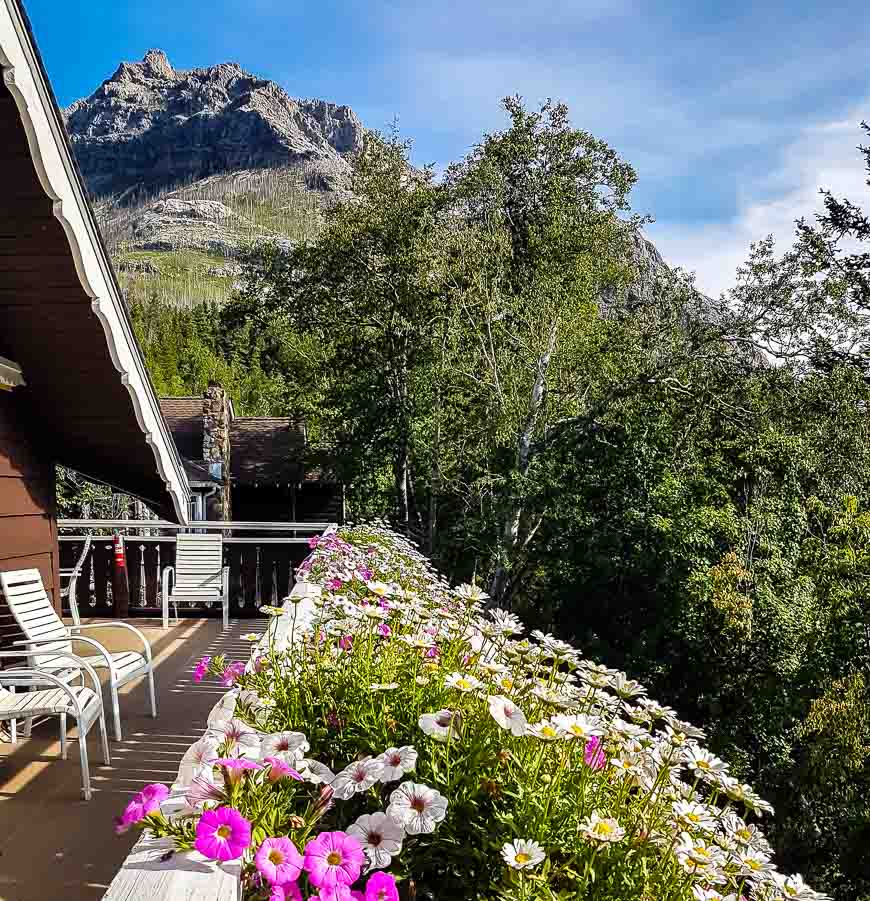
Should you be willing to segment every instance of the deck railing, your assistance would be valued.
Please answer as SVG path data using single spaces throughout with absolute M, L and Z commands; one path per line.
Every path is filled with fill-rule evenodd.
M 295 583 L 295 570 L 309 552 L 308 540 L 334 524 L 325 522 L 289 523 L 263 522 L 197 522 L 188 527 L 158 520 L 63 520 L 59 521 L 60 569 L 72 567 L 80 556 L 87 534 L 92 536 L 91 546 L 75 584 L 75 599 L 81 615 L 102 617 L 123 616 L 157 616 L 161 611 L 162 570 L 175 564 L 176 534 L 189 531 L 223 531 L 224 565 L 229 567 L 230 615 L 236 617 L 256 616 L 260 607 L 266 604 L 277 605 L 289 594 Z M 218 603 L 190 607 L 189 612 L 195 616 L 221 615 Z M 119 566 L 116 560 L 115 535 L 120 535 L 124 549 L 124 566 Z

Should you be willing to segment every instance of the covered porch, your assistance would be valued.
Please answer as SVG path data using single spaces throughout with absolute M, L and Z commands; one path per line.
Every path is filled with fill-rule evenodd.
M 220 619 L 183 619 L 164 631 L 159 620 L 138 617 L 133 621 L 152 644 L 158 700 L 158 719 L 148 715 L 147 685 L 144 678 L 121 688 L 124 734 L 122 742 L 111 741 L 112 766 L 102 766 L 97 732 L 88 735 L 93 797 L 89 803 L 81 800 L 76 730 L 71 729 L 69 759 L 61 761 L 57 717 L 35 725 L 30 737 L 20 737 L 14 745 L 5 740 L 0 745 L 0 898 L 4 901 L 35 901 L 53 897 L 77 901 L 93 901 L 102 897 L 137 838 L 136 832 L 116 837 L 111 820 L 144 783 L 173 781 L 184 751 L 203 733 L 210 708 L 225 691 L 219 685 L 192 681 L 193 664 L 204 655 L 226 654 L 229 659 L 247 659 L 251 644 L 240 637 L 260 624 L 249 619 L 231 619 L 230 628 L 223 632 Z M 111 650 L 121 649 L 117 629 L 89 632 Z

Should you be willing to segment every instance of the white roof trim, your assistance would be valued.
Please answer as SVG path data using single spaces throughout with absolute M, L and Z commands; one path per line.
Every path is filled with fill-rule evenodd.
M 137 421 L 154 454 L 157 467 L 169 493 L 180 522 L 186 524 L 189 518 L 187 482 L 182 463 L 162 415 L 124 305 L 113 270 L 100 237 L 75 165 L 72 159 L 56 106 L 17 0 L 0 0 L 0 64 L 5 82 L 15 100 L 26 132 L 32 158 L 42 187 L 53 202 L 53 213 L 67 235 L 79 279 L 103 328 L 111 358 L 131 398 Z

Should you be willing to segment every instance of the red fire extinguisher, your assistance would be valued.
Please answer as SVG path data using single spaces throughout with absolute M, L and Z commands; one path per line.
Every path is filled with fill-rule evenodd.
M 123 538 L 124 537 L 117 533 L 113 537 L 113 551 L 115 567 L 119 569 L 124 569 L 126 565 L 125 551 Z

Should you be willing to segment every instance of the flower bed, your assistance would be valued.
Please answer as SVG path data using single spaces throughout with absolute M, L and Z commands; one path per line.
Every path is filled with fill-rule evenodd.
M 269 611 L 276 617 L 248 661 L 205 659 L 194 676 L 217 676 L 230 690 L 211 714 L 209 732 L 186 753 L 173 793 L 182 803 L 167 807 L 167 786 L 147 786 L 119 817 L 119 830 L 135 825 L 217 861 L 240 860 L 245 899 L 519 899 L 579 898 L 660 901 L 823 898 L 796 877 L 778 874 L 756 819 L 771 809 L 750 787 L 729 776 L 727 766 L 701 745 L 702 733 L 647 697 L 645 689 L 622 673 L 584 659 L 575 648 L 544 634 L 520 638 L 524 628 L 512 614 L 497 610 L 483 612 L 484 595 L 472 585 L 451 589 L 407 542 L 380 526 L 365 526 L 312 540 L 313 552 L 298 571 L 301 579 L 323 590 L 310 617 L 294 603 Z

